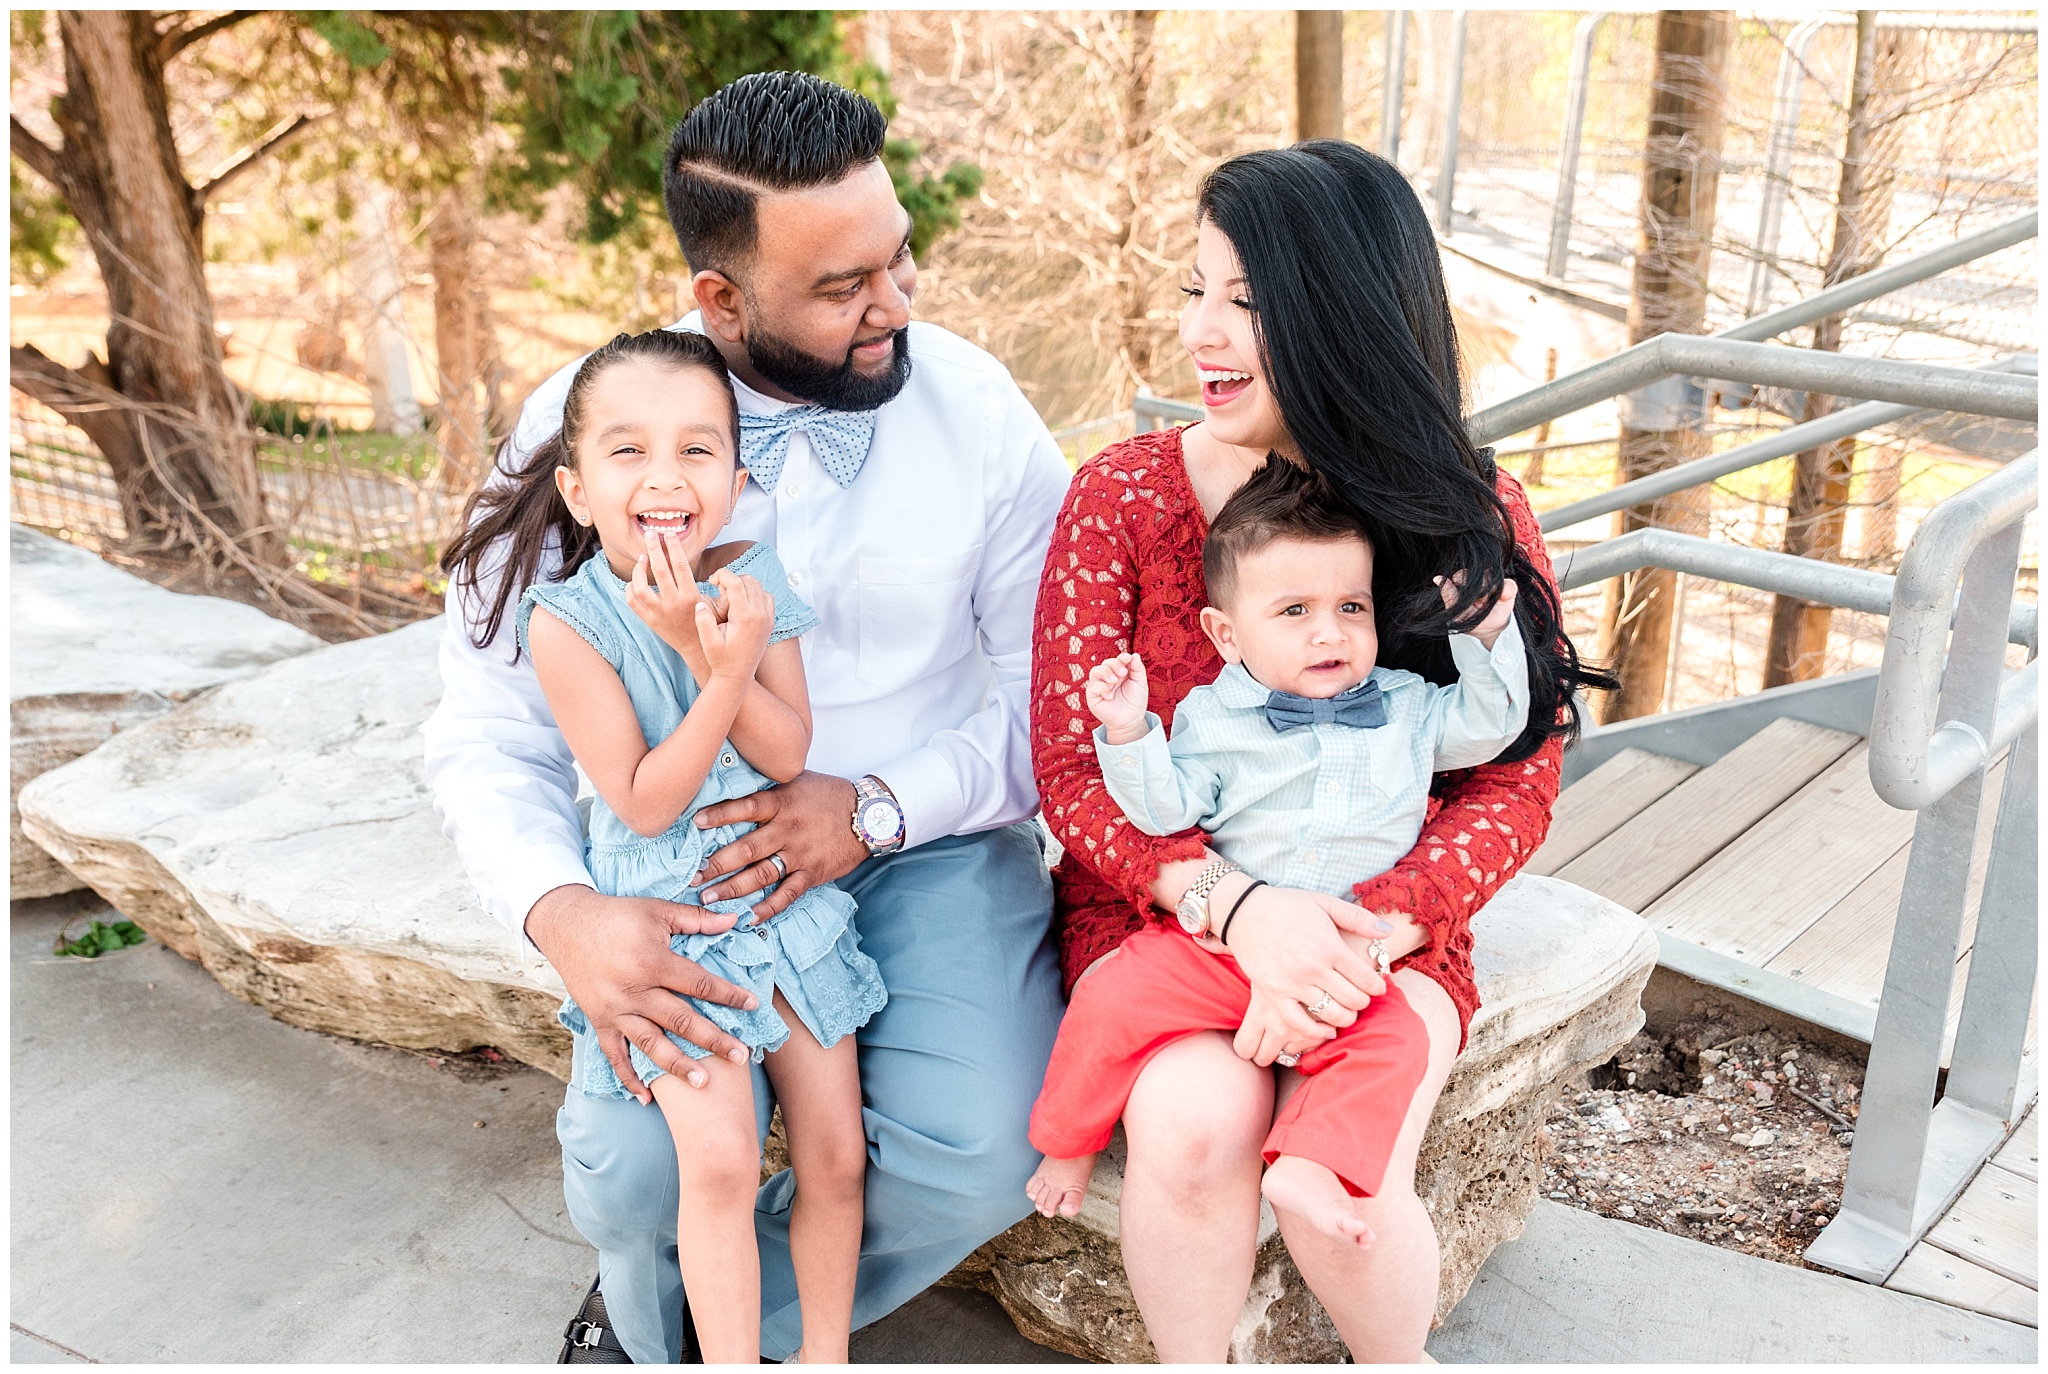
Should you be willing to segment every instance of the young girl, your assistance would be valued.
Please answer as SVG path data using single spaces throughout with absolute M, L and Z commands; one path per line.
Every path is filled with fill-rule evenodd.
M 519 604 L 517 630 L 563 735 L 596 790 L 586 852 L 600 891 L 703 905 L 695 877 L 707 856 L 752 826 L 699 829 L 692 820 L 703 806 L 747 795 L 801 773 L 810 741 L 809 703 L 797 637 L 818 623 L 767 544 L 712 545 L 748 476 L 738 460 L 738 416 L 727 372 L 713 344 L 696 333 L 657 331 L 617 337 L 586 359 L 569 389 L 552 469 L 542 454 L 527 470 L 533 500 L 561 500 L 578 526 L 596 532 L 595 556 L 565 549 L 563 580 L 530 585 Z M 738 920 L 753 899 L 707 904 L 737 921 L 721 933 L 676 936 L 674 950 L 757 997 L 752 1012 L 693 1001 L 698 1011 L 754 1049 L 782 1106 L 798 1188 L 790 1231 L 804 1327 L 799 1362 L 846 1362 L 861 1228 L 866 1151 L 853 1032 L 884 1005 L 878 966 L 859 950 L 851 898 L 829 883 L 810 890 L 772 921 Z M 753 1363 L 759 1359 L 759 1266 L 753 1212 L 760 1161 L 751 1071 L 671 1036 L 708 1076 L 700 1089 L 667 1076 L 635 1047 L 628 1052 L 673 1135 L 680 1168 L 678 1258 L 706 1362 Z M 572 1087 L 621 1098 L 626 1092 L 573 1000 L 560 1015 L 575 1036 Z

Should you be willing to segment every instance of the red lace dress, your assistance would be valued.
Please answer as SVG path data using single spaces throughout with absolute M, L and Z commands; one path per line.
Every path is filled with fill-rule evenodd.
M 1056 925 L 1068 989 L 1088 966 L 1150 920 L 1167 919 L 1151 903 L 1149 889 L 1162 863 L 1199 857 L 1206 841 L 1199 830 L 1159 839 L 1133 828 L 1104 787 L 1092 743 L 1093 718 L 1082 699 L 1087 674 L 1103 658 L 1134 648 L 1146 664 L 1152 709 L 1167 722 L 1191 688 L 1212 681 L 1224 666 L 1197 623 L 1207 599 L 1200 557 L 1208 526 L 1183 464 L 1179 430 L 1142 434 L 1107 448 L 1080 467 L 1054 530 L 1036 607 L 1031 711 L 1035 772 L 1046 820 L 1066 852 L 1054 872 Z M 1543 842 L 1559 787 L 1560 746 L 1553 741 L 1531 759 L 1440 774 L 1433 786 L 1429 817 L 1411 853 L 1388 872 L 1356 884 L 1353 898 L 1369 910 L 1404 913 L 1427 929 L 1428 941 L 1396 965 L 1417 968 L 1443 986 L 1459 1012 L 1462 1036 L 1479 1004 L 1472 966 L 1470 918 Z M 1520 483 L 1502 471 L 1497 480 L 1519 540 L 1543 577 L 1554 577 L 1541 535 Z

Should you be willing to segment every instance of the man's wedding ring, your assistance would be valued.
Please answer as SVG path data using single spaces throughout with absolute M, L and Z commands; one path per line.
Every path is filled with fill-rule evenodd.
M 1326 992 L 1314 1005 L 1305 1008 L 1307 1015 L 1313 1019 L 1322 1020 L 1322 1014 L 1334 1004 L 1334 998 Z
M 776 852 L 767 856 L 767 861 L 773 864 L 777 871 L 779 881 L 787 877 L 787 868 L 784 860 L 780 853 Z
M 1276 1053 L 1274 1062 L 1282 1067 L 1291 1068 L 1297 1067 L 1300 1061 L 1298 1054 L 1287 1052 Z

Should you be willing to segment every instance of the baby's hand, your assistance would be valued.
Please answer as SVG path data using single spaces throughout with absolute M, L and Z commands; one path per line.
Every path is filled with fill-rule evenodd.
M 1499 635 L 1513 619 L 1518 584 L 1512 579 L 1504 579 L 1497 599 L 1493 607 L 1479 623 L 1463 632 L 1478 640 L 1490 652 Z M 1448 579 L 1441 576 L 1435 578 L 1447 609 L 1455 605 L 1465 580 L 1465 574 L 1461 571 Z
M 1111 744 L 1131 743 L 1144 734 L 1148 697 L 1148 687 L 1142 660 L 1135 652 L 1126 652 L 1098 664 L 1089 676 L 1085 695 L 1091 710 L 1099 722 L 1105 726 Z
M 695 609 L 696 628 L 713 676 L 733 678 L 743 681 L 752 679 L 765 652 L 774 621 L 774 604 L 771 596 L 755 578 L 721 569 L 710 580 L 721 591 L 725 609 L 723 622 L 708 602 L 700 598 Z

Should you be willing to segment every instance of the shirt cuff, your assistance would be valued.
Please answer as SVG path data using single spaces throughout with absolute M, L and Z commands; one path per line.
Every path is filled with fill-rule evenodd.
M 571 858 L 566 852 L 551 846 L 514 847 L 501 856 L 492 897 L 501 909 L 496 915 L 515 930 L 523 949 L 544 960 L 546 956 L 533 944 L 525 929 L 533 907 L 548 893 L 563 886 L 597 887 L 580 856 Z
M 966 804 L 954 763 L 938 751 L 927 746 L 873 771 L 873 775 L 884 783 L 896 799 L 904 817 L 904 849 L 955 833 L 966 813 Z
M 1527 684 L 1527 667 L 1525 645 L 1517 621 L 1511 620 L 1496 638 L 1493 648 L 1489 651 L 1473 636 L 1455 632 L 1448 637 L 1455 665 L 1461 675 L 1475 671 L 1486 671 L 1498 676 L 1510 685 Z

